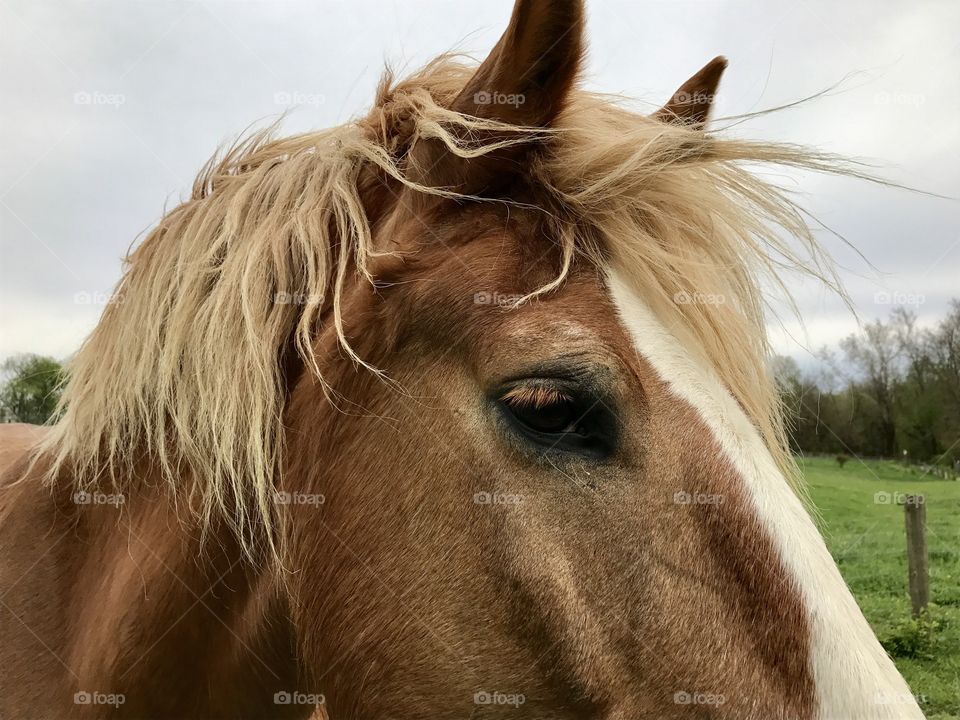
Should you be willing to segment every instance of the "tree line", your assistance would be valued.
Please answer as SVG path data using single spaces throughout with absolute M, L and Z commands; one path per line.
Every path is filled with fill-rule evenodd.
M 796 452 L 895 458 L 954 467 L 960 460 L 960 301 L 954 299 L 945 318 L 932 328 L 919 328 L 916 312 L 904 307 L 895 308 L 886 321 L 879 320 L 863 325 L 860 331 L 843 339 L 836 349 L 825 348 L 817 354 L 817 368 L 803 372 L 792 358 L 776 357 L 774 369 L 791 422 L 791 441 Z

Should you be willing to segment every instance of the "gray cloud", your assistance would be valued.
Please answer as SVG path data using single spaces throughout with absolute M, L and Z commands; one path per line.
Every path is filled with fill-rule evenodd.
M 4 97 L 0 157 L 0 357 L 23 350 L 68 356 L 89 332 L 121 270 L 120 260 L 130 245 L 188 190 L 195 172 L 217 146 L 252 123 L 269 121 L 294 103 L 283 129 L 294 132 L 340 123 L 367 107 L 385 60 L 409 69 L 452 47 L 482 55 L 494 43 L 510 14 L 509 0 L 373 2 L 355 1 L 18 0 L 0 5 L 5 41 L 0 49 L 0 96 Z M 677 2 L 595 2 L 589 5 L 590 54 L 585 80 L 591 88 L 628 95 L 655 107 L 709 58 L 724 53 L 731 61 L 718 103 L 719 115 L 735 115 L 791 102 L 844 81 L 838 90 L 798 108 L 757 118 L 733 130 L 739 134 L 808 144 L 877 162 L 877 173 L 893 181 L 955 197 L 960 193 L 960 49 L 954 31 L 960 24 L 960 5 L 946 2 Z M 837 238 L 824 231 L 821 238 L 839 262 L 852 299 L 864 319 L 887 315 L 884 292 L 892 299 L 923 296 L 917 308 L 924 323 L 941 317 L 951 296 L 960 295 L 960 203 L 851 180 L 784 173 L 817 218 L 855 245 L 877 268 L 876 272 Z M 844 305 L 809 282 L 794 282 L 807 335 L 791 320 L 773 334 L 778 349 L 802 357 L 804 348 L 834 342 L 857 327 Z

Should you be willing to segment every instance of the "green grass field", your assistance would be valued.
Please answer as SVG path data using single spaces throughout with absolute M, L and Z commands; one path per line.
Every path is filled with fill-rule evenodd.
M 960 718 L 960 482 L 937 480 L 892 462 L 849 460 L 842 469 L 830 458 L 805 458 L 801 463 L 811 498 L 823 517 L 820 525 L 834 559 L 872 627 L 891 654 L 929 719 Z M 897 494 L 922 493 L 926 500 L 928 553 L 930 574 L 931 607 L 926 622 L 911 621 L 908 591 L 903 507 L 896 504 Z

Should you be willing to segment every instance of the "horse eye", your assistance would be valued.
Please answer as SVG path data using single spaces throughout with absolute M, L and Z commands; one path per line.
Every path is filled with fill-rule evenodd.
M 610 456 L 616 446 L 616 421 L 606 404 L 593 399 L 576 389 L 540 382 L 517 384 L 497 398 L 501 411 L 515 435 L 546 452 L 565 452 L 598 459 Z
M 578 409 L 571 401 L 564 399 L 540 407 L 507 405 L 518 421 L 538 432 L 552 434 L 577 432 Z

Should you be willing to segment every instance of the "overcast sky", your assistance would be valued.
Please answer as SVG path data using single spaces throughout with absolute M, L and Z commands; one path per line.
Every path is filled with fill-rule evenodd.
M 90 331 L 119 276 L 121 256 L 171 206 L 187 195 L 196 171 L 217 146 L 254 122 L 263 124 L 293 106 L 283 128 L 293 132 L 339 124 L 367 109 L 384 62 L 411 69 L 443 51 L 460 49 L 482 58 L 506 26 L 512 0 L 0 0 L 0 358 L 19 351 L 67 357 Z M 737 129 L 738 134 L 802 143 L 876 162 L 887 179 L 955 198 L 960 195 L 960 2 L 895 0 L 627 1 L 588 1 L 589 56 L 584 80 L 589 88 L 625 94 L 656 107 L 708 59 L 723 53 L 731 61 L 718 98 L 717 113 L 731 115 L 786 104 L 842 82 L 840 90 L 797 109 L 765 116 Z M 854 181 L 796 175 L 796 186 L 815 216 L 855 245 L 875 267 L 876 271 L 827 232 L 821 239 L 843 267 L 843 277 L 862 318 L 886 317 L 893 302 L 910 302 L 927 325 L 942 316 L 950 297 L 960 297 L 960 203 Z M 806 334 L 792 321 L 774 333 L 776 348 L 804 362 L 808 352 L 856 330 L 856 321 L 840 303 L 810 284 L 796 284 Z

